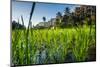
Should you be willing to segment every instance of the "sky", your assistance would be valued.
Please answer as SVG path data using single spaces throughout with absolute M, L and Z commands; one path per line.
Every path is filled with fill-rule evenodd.
M 30 21 L 32 21 L 32 25 L 35 25 L 39 23 L 39 22 L 43 22 L 43 19 L 42 19 L 44 15 L 46 17 L 46 21 L 48 21 L 52 18 L 55 18 L 56 17 L 56 13 L 59 12 L 61 12 L 63 14 L 66 7 L 69 7 L 70 9 L 70 11 L 74 11 L 75 7 L 80 6 L 78 5 L 65 4 L 61 4 L 47 3 L 43 3 L 37 2 L 35 6 L 34 12 L 32 16 L 32 20 Z M 21 23 L 22 25 L 21 18 L 21 14 L 23 17 L 25 26 L 27 27 L 28 25 L 30 12 L 32 7 L 32 2 L 18 1 L 12 1 L 12 22 L 13 20 L 18 21 L 19 18 L 19 23 Z

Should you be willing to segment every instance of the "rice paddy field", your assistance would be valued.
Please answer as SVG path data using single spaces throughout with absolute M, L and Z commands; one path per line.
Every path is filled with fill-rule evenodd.
M 95 57 L 96 50 L 95 52 L 96 44 L 96 33 L 95 28 L 91 28 L 91 29 L 88 27 L 84 27 L 80 28 L 73 28 L 57 29 L 43 29 L 39 30 L 39 29 L 36 30 L 32 29 L 32 30 L 30 29 L 28 33 L 27 30 L 12 30 L 12 60 L 13 64 L 17 65 L 34 64 L 44 64 L 61 63 L 77 62 L 92 61 L 96 60 Z

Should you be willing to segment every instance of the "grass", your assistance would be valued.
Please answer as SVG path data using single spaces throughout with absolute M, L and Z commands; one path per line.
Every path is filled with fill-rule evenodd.
M 32 30 L 29 30 L 29 32 L 27 35 L 27 30 L 13 30 L 12 33 L 12 60 L 13 64 L 17 65 L 30 64 L 41 64 L 56 63 L 73 62 L 87 61 L 88 57 L 88 50 L 90 46 L 95 45 L 93 46 L 97 45 L 94 43 L 96 42 L 95 39 L 96 34 L 94 33 L 96 33 L 94 28 L 91 29 L 91 33 L 90 30 L 88 27 L 84 27 L 82 28 L 77 28 L 79 29 L 74 28 L 60 29 L 51 30 L 51 29 Z

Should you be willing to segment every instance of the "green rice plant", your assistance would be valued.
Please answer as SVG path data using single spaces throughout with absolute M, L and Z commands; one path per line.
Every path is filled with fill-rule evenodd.
M 30 56 L 29 45 L 30 47 L 29 40 L 29 31 L 30 33 L 29 28 L 31 25 L 29 24 L 33 24 L 31 22 L 32 15 L 35 7 L 35 2 L 33 2 L 32 7 L 30 14 L 28 27 L 26 34 L 26 59 L 27 57 L 26 62 L 28 65 L 30 62 Z
M 91 36 L 90 33 L 89 35 L 90 31 L 89 27 L 85 27 L 81 28 L 81 27 L 76 30 L 75 28 L 58 29 L 53 30 L 49 29 L 35 30 L 30 30 L 29 28 L 28 38 L 27 35 L 27 31 L 26 29 L 24 34 L 23 30 L 14 30 L 12 33 L 12 43 L 13 53 L 12 57 L 14 58 L 13 61 L 16 64 L 42 64 L 55 63 L 72 62 L 86 61 L 88 57 L 88 50 L 90 46 L 95 45 L 95 30 L 93 27 L 91 30 Z M 33 33 L 33 35 L 30 34 Z M 29 49 L 28 50 L 28 51 L 25 50 Z M 26 59 L 27 61 L 27 62 L 25 61 Z

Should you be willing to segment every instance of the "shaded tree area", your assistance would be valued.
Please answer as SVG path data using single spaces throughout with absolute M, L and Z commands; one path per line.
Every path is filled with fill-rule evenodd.
M 60 27 L 59 26 L 62 28 L 69 27 L 73 27 L 74 26 L 75 27 L 80 26 L 87 25 L 91 26 L 89 25 L 95 25 L 96 19 L 96 7 L 94 6 L 85 6 L 83 5 L 79 7 L 75 7 L 75 8 L 74 12 L 71 12 L 71 9 L 68 7 L 66 7 L 64 11 L 64 15 L 61 14 L 63 13 L 58 12 L 56 15 L 56 22 L 55 23 L 56 27 Z
M 12 30 L 19 29 L 25 29 L 26 27 L 18 22 L 17 23 L 14 19 L 14 21 L 12 21 Z
M 21 18 L 22 24 L 19 23 L 19 19 L 18 18 L 18 22 L 14 20 L 12 22 L 12 30 L 19 29 L 26 29 L 25 25 L 24 24 L 23 16 L 21 14 Z

